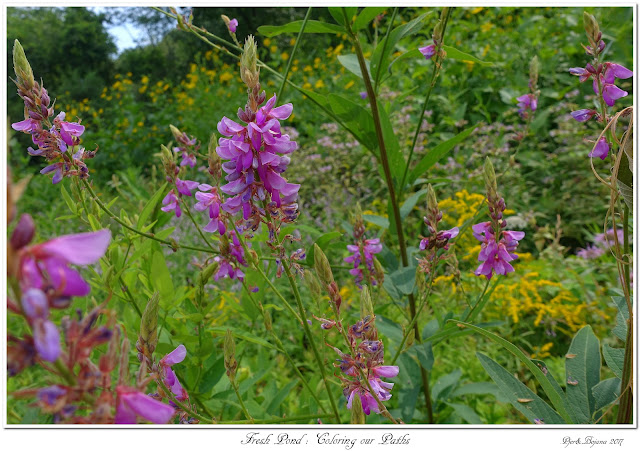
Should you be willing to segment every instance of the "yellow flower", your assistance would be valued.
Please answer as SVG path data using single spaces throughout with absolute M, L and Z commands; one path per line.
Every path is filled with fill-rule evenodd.
M 494 24 L 490 22 L 486 22 L 480 27 L 483 32 L 487 32 L 493 28 L 494 26 Z
M 322 79 L 319 79 L 314 85 L 314 86 L 316 89 L 320 89 L 324 87 L 325 85 Z
M 267 38 L 266 37 L 263 41 L 263 45 L 266 47 L 268 47 L 271 43 L 271 39 Z
M 472 10 L 471 9 L 471 14 L 476 14 L 480 12 L 485 8 L 481 7 L 477 7 Z
M 345 89 L 348 89 L 352 87 L 355 83 L 352 79 L 350 82 L 349 82 L 345 85 Z
M 281 55 L 282 60 L 287 61 L 289 58 L 289 54 L 287 52 L 283 52 Z
M 233 79 L 233 75 L 232 74 L 228 72 L 225 72 L 221 74 L 220 73 L 219 80 L 222 83 L 230 80 Z

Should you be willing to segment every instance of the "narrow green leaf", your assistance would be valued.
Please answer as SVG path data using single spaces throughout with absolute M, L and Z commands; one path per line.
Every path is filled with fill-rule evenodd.
M 432 398 L 435 400 L 441 400 L 443 401 L 449 398 L 450 393 L 452 392 L 460 378 L 463 372 L 459 369 L 457 369 L 449 373 L 442 376 L 433 384 L 431 392 L 432 392 Z
M 276 26 L 266 25 L 258 27 L 258 32 L 268 37 L 277 36 L 284 33 L 299 33 L 302 26 L 303 21 L 299 20 L 283 25 Z M 333 34 L 346 32 L 345 31 L 344 27 L 338 25 L 312 20 L 308 20 L 303 33 L 333 33 Z
M 337 23 L 343 26 L 346 26 L 345 17 L 343 11 L 343 7 L 328 7 L 328 11 Z M 358 7 L 346 7 L 345 9 L 347 20 L 351 23 L 353 19 L 357 12 Z
M 425 174 L 425 172 L 433 166 L 450 151 L 468 137 L 480 124 L 477 124 L 470 127 L 448 140 L 439 144 L 434 148 L 428 151 L 427 153 L 411 172 L 408 178 L 408 184 L 413 185 L 414 181 Z
M 169 270 L 168 270 L 164 256 L 161 251 L 154 251 L 152 258 L 150 272 L 149 276 L 150 282 L 154 290 L 158 291 L 163 299 L 167 301 L 172 299 L 174 294 L 174 288 Z
M 462 404 L 452 403 L 447 402 L 446 404 L 454 409 L 455 412 L 465 421 L 470 424 L 482 424 L 483 422 L 482 420 L 471 407 Z
M 603 380 L 593 387 L 592 392 L 595 402 L 595 410 L 597 411 L 616 401 L 621 394 L 621 379 L 616 377 Z
M 267 341 L 261 338 L 239 329 L 233 328 L 229 326 L 218 326 L 206 329 L 216 334 L 225 335 L 227 330 L 230 329 L 235 339 L 240 339 L 271 349 L 278 349 Z
M 528 358 L 521 350 L 511 343 L 503 338 L 493 333 L 471 324 L 460 321 L 452 320 L 448 321 L 462 325 L 486 337 L 499 344 L 517 357 L 533 374 L 551 401 L 554 407 L 566 423 L 571 423 L 571 418 L 564 404 L 562 394 L 557 392 L 556 390 L 543 373 L 541 369 Z
M 434 356 L 431 342 L 426 342 L 422 343 L 417 343 L 410 348 L 409 352 L 416 355 L 418 361 L 423 368 L 428 371 L 431 371 L 434 363 Z
M 573 339 L 567 354 L 576 356 L 565 360 L 565 364 L 567 381 L 566 392 L 567 399 L 576 414 L 579 423 L 590 423 L 596 409 L 592 389 L 600 380 L 600 374 L 601 362 L 599 341 L 588 324 L 578 331 Z
M 156 206 L 162 197 L 167 186 L 167 181 L 161 187 L 149 200 L 141 212 L 137 222 L 137 228 L 142 229 L 148 219 L 154 210 Z
M 624 348 L 614 348 L 608 345 L 609 344 L 604 344 L 602 348 L 602 352 L 607 365 L 617 377 L 621 378 L 622 376 L 624 361 Z
M 356 19 L 352 27 L 352 31 L 356 32 L 363 28 L 367 27 L 372 20 L 387 9 L 386 7 L 365 7 L 359 14 Z
M 397 185 L 402 177 L 404 169 L 406 165 L 404 158 L 400 149 L 399 142 L 386 110 L 383 108 L 379 108 L 380 124 L 382 129 L 383 137 L 388 158 L 391 175 L 394 180 L 394 185 Z
M 547 424 L 564 424 L 563 418 L 535 393 L 512 375 L 498 363 L 483 354 L 478 352 L 476 354 L 482 365 L 492 379 L 498 386 L 502 392 L 508 399 L 510 403 L 530 421 L 534 423 L 536 419 L 544 421 Z M 532 401 L 524 403 L 518 400 L 531 399 Z
M 361 144 L 374 152 L 378 147 L 378 143 L 373 118 L 370 111 L 351 100 L 336 94 L 330 94 L 328 98 L 331 109 L 335 115 L 339 117 L 344 123 L 348 129 Z
M 381 216 L 364 214 L 363 219 L 368 222 L 376 225 L 384 229 L 388 229 L 389 227 L 389 219 Z
M 93 214 L 89 213 L 87 216 L 88 219 L 91 227 L 93 231 L 96 231 L 101 229 L 102 227 L 98 220 L 97 220 Z
M 464 61 L 469 61 L 481 65 L 490 66 L 494 64 L 490 62 L 483 61 L 474 56 L 467 53 L 461 51 L 455 48 L 445 44 L 442 48 L 447 52 L 446 58 Z
M 490 382 L 475 382 L 466 384 L 456 389 L 451 395 L 452 398 L 454 398 L 465 395 L 490 395 L 497 396 L 497 393 L 501 391 L 498 386 L 494 383 Z
M 295 386 L 300 382 L 296 379 L 291 381 L 276 394 L 271 400 L 266 409 L 267 413 L 274 415 L 278 415 L 278 409 L 287 396 L 291 393 Z
M 362 79 L 362 75 L 357 57 L 357 55 L 353 54 L 348 54 L 346 55 L 338 55 L 338 59 L 341 64 L 348 70 L 357 76 Z M 365 59 L 365 64 L 369 73 L 370 73 L 369 65 L 370 66 L 369 61 Z
M 218 358 L 209 369 L 207 369 L 202 378 L 198 388 L 199 392 L 205 394 L 209 393 L 214 386 L 215 386 L 225 373 L 224 358 L 220 356 L 219 360 Z
M 406 218 L 410 213 L 413 209 L 422 196 L 423 196 L 427 193 L 428 189 L 423 189 L 411 195 L 403 204 L 400 208 L 400 215 L 402 219 Z
M 324 252 L 327 248 L 329 243 L 334 240 L 342 236 L 342 232 L 332 231 L 334 232 L 329 232 L 322 235 L 316 240 L 315 240 L 314 244 L 317 244 Z M 315 246 L 311 245 L 307 253 L 306 262 L 313 264 L 314 260 L 314 247 Z
M 77 208 L 75 203 L 67 191 L 64 186 L 64 184 L 61 184 L 61 192 L 65 202 L 67 205 L 70 211 L 75 214 L 77 213 Z
M 402 293 L 406 295 L 412 294 L 415 287 L 416 269 L 415 265 L 407 267 L 401 268 L 394 272 L 390 274 L 390 278 L 398 290 Z

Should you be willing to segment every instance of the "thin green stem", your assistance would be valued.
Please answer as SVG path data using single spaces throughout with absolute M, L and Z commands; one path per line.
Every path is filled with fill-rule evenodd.
M 200 226 L 191 213 L 188 205 L 183 198 L 182 203 L 184 208 L 183 209 L 191 221 L 201 237 L 213 253 L 216 254 L 220 252 L 213 247 L 213 246 L 207 238 L 202 230 Z
M 249 413 L 242 399 L 242 397 L 239 392 L 237 384 L 235 381 L 230 381 L 236 395 L 239 401 L 243 413 L 247 419 L 250 423 L 254 423 L 254 419 L 253 418 Z
M 469 311 L 463 320 L 464 322 L 468 322 L 468 320 L 472 320 L 477 314 L 478 313 L 473 314 L 475 310 L 478 306 L 482 300 L 487 291 L 490 284 L 490 279 L 487 279 L 483 290 L 476 302 L 473 306 Z
M 633 419 L 633 403 L 632 380 L 633 354 L 633 328 L 634 324 L 633 317 L 633 309 L 629 307 L 629 318 L 627 322 L 627 332 L 621 385 L 623 392 L 618 410 L 617 423 L 622 424 L 632 423 Z M 623 213 L 623 256 L 625 260 L 629 258 L 630 254 L 629 225 L 629 218 L 630 210 L 627 204 L 624 202 Z M 623 277 L 624 291 L 629 306 L 631 306 L 630 293 L 631 293 L 630 280 L 630 270 L 631 262 L 627 261 L 623 266 Z
M 277 99 L 281 99 L 281 96 L 288 77 L 293 60 L 298 48 L 299 44 L 301 40 L 309 17 L 312 9 L 312 7 L 309 7 L 301 25 L 301 27 L 294 45 L 294 47 L 288 61 L 283 78 L 277 93 Z
M 64 363 L 59 357 L 54 363 L 56 369 L 61 375 L 69 386 L 74 387 L 76 384 L 76 380 L 75 376 Z
M 305 310 L 301 298 L 296 282 L 290 270 L 288 261 L 283 261 L 283 266 L 296 300 L 300 317 L 303 319 L 302 324 L 306 335 L 311 345 L 312 350 L 318 366 L 327 391 L 334 415 L 338 424 L 341 423 L 339 414 L 332 390 L 328 382 L 323 362 L 316 345 L 314 337 L 305 318 L 306 318 Z
M 155 379 L 157 384 L 161 387 L 164 394 L 168 396 L 171 401 L 190 416 L 197 419 L 202 422 L 209 424 L 213 424 L 212 418 L 207 418 L 196 412 L 192 408 L 181 401 L 177 400 L 173 393 L 164 383 L 164 382 L 160 376 Z
M 427 105 L 431 95 L 432 91 L 435 86 L 438 75 L 439 76 L 444 58 L 443 54 L 441 50 L 443 44 L 446 27 L 451 9 L 447 8 L 446 9 L 442 31 L 442 40 L 437 44 L 436 53 L 436 58 L 434 62 L 430 84 L 423 102 L 419 119 L 417 124 L 409 154 L 401 182 L 399 186 L 398 195 L 400 199 L 404 190 L 407 177 L 417 141 L 419 136 Z

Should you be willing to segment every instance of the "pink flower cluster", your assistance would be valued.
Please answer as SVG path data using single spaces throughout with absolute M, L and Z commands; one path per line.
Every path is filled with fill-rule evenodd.
M 525 233 L 520 231 L 511 231 L 501 230 L 499 234 L 500 238 L 497 241 L 493 229 L 492 222 L 489 221 L 477 224 L 472 227 L 474 237 L 482 242 L 481 250 L 477 259 L 482 262 L 475 272 L 476 276 L 484 275 L 487 279 L 491 279 L 494 270 L 496 274 L 504 275 L 515 270 L 509 263 L 519 257 L 514 252 L 520 240 L 524 237 Z
M 347 245 L 347 250 L 352 254 L 349 256 L 344 258 L 345 263 L 353 263 L 354 267 L 348 272 L 355 277 L 356 285 L 361 288 L 364 278 L 363 270 L 360 266 L 362 263 L 362 255 L 364 255 L 365 262 L 364 262 L 370 276 L 375 272 L 374 261 L 374 254 L 380 253 L 382 250 L 382 245 L 379 238 L 372 239 L 358 240 L 355 245 Z M 377 284 L 375 277 L 372 277 L 370 282 L 373 286 Z

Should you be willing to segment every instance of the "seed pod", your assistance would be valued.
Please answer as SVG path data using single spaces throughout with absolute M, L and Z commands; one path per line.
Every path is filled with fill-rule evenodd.
M 384 269 L 381 264 L 377 259 L 376 257 L 373 257 L 374 272 L 374 276 L 379 286 L 383 284 L 384 280 Z
M 216 181 L 221 177 L 221 168 L 222 162 L 216 151 L 216 147 L 217 141 L 215 133 L 212 133 L 209 140 L 208 147 L 208 156 L 209 172 Z
M 272 329 L 272 318 L 269 310 L 266 310 L 264 314 L 264 316 L 265 328 L 269 331 L 273 330 Z

